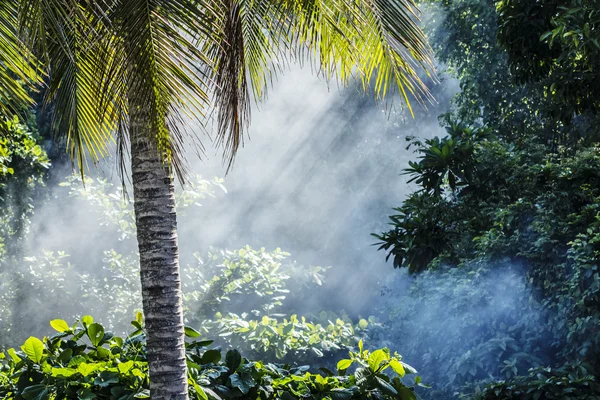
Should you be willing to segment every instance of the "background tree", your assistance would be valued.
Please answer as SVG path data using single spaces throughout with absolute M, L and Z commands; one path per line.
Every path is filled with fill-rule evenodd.
M 568 121 L 577 115 L 588 113 L 597 114 L 600 109 L 600 86 L 598 79 L 600 68 L 600 2 L 592 0 L 552 1 L 539 2 L 527 0 L 503 0 L 498 3 L 499 32 L 498 39 L 507 52 L 511 69 L 515 77 L 521 81 L 537 81 L 542 82 L 544 90 L 554 105 L 552 111 L 554 116 Z

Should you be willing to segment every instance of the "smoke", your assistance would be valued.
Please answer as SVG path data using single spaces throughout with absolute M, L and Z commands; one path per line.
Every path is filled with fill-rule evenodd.
M 413 155 L 406 147 L 406 136 L 430 137 L 444 134 L 435 117 L 448 108 L 450 97 L 459 89 L 456 81 L 449 79 L 435 89 L 439 104 L 427 110 L 418 109 L 419 113 L 415 121 L 398 107 L 391 114 L 384 104 L 377 105 L 371 97 L 362 94 L 357 87 L 330 90 L 323 81 L 310 75 L 309 71 L 297 69 L 284 76 L 260 111 L 254 113 L 249 139 L 239 154 L 233 169 L 225 179 L 229 194 L 180 226 L 181 248 L 200 245 L 235 248 L 246 244 L 271 248 L 280 247 L 289 252 L 302 264 L 334 266 L 328 275 L 327 292 L 336 294 L 328 297 L 327 304 L 334 309 L 344 309 L 351 313 L 370 313 L 369 295 L 378 292 L 378 282 L 391 272 L 382 253 L 377 252 L 370 234 L 385 228 L 387 216 L 412 191 L 401 172 Z M 196 163 L 192 170 L 203 175 L 224 175 L 218 153 L 204 163 Z M 316 295 L 315 303 L 322 300 Z
M 407 277 L 405 271 L 395 275 L 382 290 L 380 300 L 377 305 L 377 317 L 384 324 L 372 333 L 372 339 L 398 350 L 408 362 L 422 374 L 424 381 L 432 384 L 433 388 L 425 394 L 430 398 L 447 398 L 452 391 L 469 383 L 491 379 L 505 379 L 518 374 L 526 374 L 530 368 L 548 364 L 557 351 L 545 340 L 531 341 L 533 337 L 542 338 L 540 331 L 545 324 L 547 316 L 540 312 L 540 306 L 534 299 L 523 268 L 507 263 L 490 264 L 487 269 L 465 267 L 444 269 L 426 272 L 414 278 Z
M 228 193 L 202 202 L 202 207 L 186 210 L 185 217 L 178 218 L 181 264 L 194 262 L 192 253 L 203 253 L 211 247 L 235 249 L 248 245 L 269 250 L 279 247 L 290 253 L 299 264 L 331 266 L 325 286 L 302 306 L 306 311 L 320 310 L 326 304 L 330 310 L 369 315 L 382 282 L 393 272 L 381 252 L 377 252 L 370 234 L 386 228 L 387 217 L 412 189 L 401 172 L 414 153 L 405 149 L 407 136 L 429 137 L 444 134 L 435 117 L 448 108 L 449 100 L 458 90 L 458 83 L 450 78 L 434 88 L 439 103 L 425 110 L 416 105 L 417 115 L 414 120 L 399 106 L 390 108 L 361 93 L 358 87 L 330 89 L 322 79 L 312 76 L 308 70 L 294 69 L 282 77 L 275 85 L 267 101 L 254 111 L 250 134 L 225 180 Z M 107 249 L 132 250 L 101 223 L 103 217 L 92 210 L 87 202 L 67 196 L 68 189 L 57 185 L 70 171 L 70 166 L 64 166 L 47 185 L 52 188 L 50 199 L 37 207 L 25 255 L 39 254 L 40 249 L 66 251 L 75 267 L 73 272 L 84 273 L 96 269 Z M 226 171 L 219 150 L 209 147 L 203 160 L 189 154 L 189 171 L 205 178 L 222 177 Z M 116 169 L 108 162 L 90 173 L 117 183 Z

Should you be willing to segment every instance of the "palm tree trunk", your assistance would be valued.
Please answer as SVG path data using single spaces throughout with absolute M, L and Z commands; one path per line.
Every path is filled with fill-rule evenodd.
M 150 380 L 150 395 L 153 400 L 171 400 L 188 399 L 187 372 L 185 354 L 184 332 L 181 287 L 179 265 L 177 230 L 173 178 L 171 172 L 160 156 L 151 131 L 148 115 L 133 105 L 130 98 L 130 131 L 134 204 L 140 260 L 140 272 L 147 339 L 147 346 Z

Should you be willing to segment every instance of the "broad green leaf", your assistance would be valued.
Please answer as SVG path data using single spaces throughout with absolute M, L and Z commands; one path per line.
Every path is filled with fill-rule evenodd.
M 392 396 L 396 396 L 398 393 L 396 389 L 388 382 L 378 376 L 376 376 L 377 386 L 381 389 L 383 393 Z
M 200 337 L 201 335 L 201 333 L 191 327 L 185 326 L 184 329 L 185 335 L 192 338 Z
M 368 362 L 370 369 L 374 372 L 378 370 L 382 362 L 388 361 L 390 357 L 389 353 L 382 349 L 378 349 L 373 352 L 369 355 Z
M 77 368 L 77 372 L 78 372 L 85 377 L 96 371 L 100 366 L 101 365 L 95 364 L 89 364 L 84 362 L 79 364 Z
M 239 368 L 242 363 L 242 357 L 239 351 L 234 349 L 227 352 L 226 355 L 225 362 L 227 367 L 229 368 L 230 372 L 234 372 Z
M 331 390 L 328 394 L 331 399 L 332 400 L 348 400 L 353 398 L 354 394 L 352 390 L 343 388 L 336 388 Z
M 44 346 L 41 340 L 35 337 L 31 337 L 26 340 L 24 344 L 21 348 L 26 355 L 27 355 L 29 359 L 36 363 L 40 363 L 43 357 Z
M 60 354 L 57 358 L 58 361 L 62 363 L 67 363 L 71 358 L 73 354 L 73 350 L 71 348 L 67 348 L 62 352 Z
M 52 368 L 51 373 L 53 377 L 62 377 L 67 378 L 79 372 L 75 369 L 71 368 Z
M 138 377 L 142 379 L 146 379 L 146 374 L 143 373 L 140 369 L 136 368 L 134 368 L 131 372 L 132 375 Z
M 87 330 L 86 332 L 93 346 L 96 347 L 99 345 L 102 340 L 104 336 L 104 330 L 103 326 L 97 323 L 93 323 L 87 326 Z
M 201 341 L 195 341 L 191 343 L 186 343 L 186 347 L 190 349 L 200 347 L 204 347 L 208 346 L 214 342 L 213 340 L 203 340 Z
M 201 362 L 202 364 L 206 364 L 210 363 L 217 364 L 221 359 L 221 352 L 218 350 L 209 350 L 205 352 L 201 358 Z
M 352 365 L 353 361 L 349 359 L 341 359 L 337 364 L 337 369 L 338 371 L 342 371 L 346 370 Z
M 95 352 L 95 356 L 97 359 L 98 360 L 109 360 L 112 353 L 107 349 L 103 347 L 97 347 L 96 351 Z M 90 353 L 90 355 L 94 355 L 94 353 Z
M 88 326 L 92 324 L 94 321 L 93 317 L 88 315 L 82 317 L 81 322 L 85 325 L 83 326 Z
M 132 362 L 131 360 L 126 362 L 118 364 L 118 369 L 120 373 L 124 375 L 132 369 L 134 365 L 133 360 Z
M 234 373 L 229 378 L 230 383 L 232 387 L 236 387 L 244 394 L 248 394 L 251 389 L 256 385 L 256 383 L 251 374 L 247 373 L 242 374 Z M 321 375 L 317 375 L 318 378 Z
M 47 400 L 49 397 L 49 392 L 47 386 L 42 384 L 34 385 L 25 388 L 21 394 L 22 397 L 27 400 Z
M 150 393 L 148 389 L 144 389 L 134 395 L 134 399 L 135 398 L 147 399 L 150 398 Z
M 99 386 L 102 387 L 108 387 L 112 384 L 120 383 L 119 382 L 119 376 L 117 373 L 109 371 L 102 371 L 94 380 L 94 384 Z
M 416 374 L 417 372 L 417 370 L 413 367 L 408 364 L 401 361 L 401 363 L 404 368 L 406 372 L 406 373 L 411 374 Z
M 208 396 L 207 395 L 203 389 L 194 379 L 190 378 L 188 381 L 193 387 L 194 388 L 197 395 L 197 399 L 200 400 L 208 400 Z
M 415 393 L 408 387 L 398 388 L 398 394 L 400 399 L 403 400 L 416 400 L 417 398 Z
M 21 358 L 17 355 L 15 350 L 13 349 L 15 348 L 9 348 L 7 351 L 8 355 L 10 356 L 14 363 L 18 363 L 21 362 Z
M 390 361 L 390 366 L 400 377 L 404 377 L 405 375 L 405 370 L 403 366 L 398 360 L 394 359 Z
M 93 400 L 97 398 L 97 397 L 91 390 L 87 389 L 81 389 L 77 392 L 78 396 L 78 400 Z
M 49 322 L 52 328 L 59 332 L 69 332 L 71 329 L 67 322 L 61 319 L 55 319 Z

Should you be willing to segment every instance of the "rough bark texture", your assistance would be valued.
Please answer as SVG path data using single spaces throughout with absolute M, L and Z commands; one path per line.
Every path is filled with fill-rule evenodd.
M 151 399 L 155 400 L 188 399 L 187 372 L 185 356 L 184 332 L 181 287 L 178 254 L 178 246 L 173 176 L 162 161 L 153 140 L 149 139 L 153 136 L 148 130 L 151 125 L 144 117 L 143 113 L 133 111 L 131 117 L 130 136 L 131 140 L 132 180 L 134 192 L 134 204 L 140 260 L 140 270 L 147 339 Z

